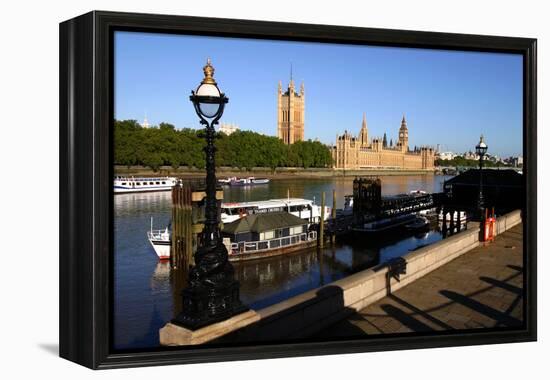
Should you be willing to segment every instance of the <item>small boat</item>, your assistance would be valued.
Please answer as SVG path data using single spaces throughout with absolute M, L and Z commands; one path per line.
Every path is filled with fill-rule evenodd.
M 237 177 L 226 177 L 228 178 L 223 179 L 225 178 L 218 179 L 218 183 L 222 185 L 230 185 L 232 181 L 237 180 Z
M 230 181 L 230 185 L 233 186 L 247 186 L 256 185 L 267 184 L 271 181 L 270 180 L 266 178 L 264 178 L 246 177 L 248 178 L 235 178 Z
M 267 184 L 271 181 L 269 179 L 265 178 L 253 178 L 252 181 L 253 184 Z
M 150 231 L 147 232 L 147 236 L 149 241 L 160 260 L 165 260 L 170 259 L 171 247 L 171 236 L 168 227 L 163 230 L 153 230 L 153 218 L 151 218 L 151 226 Z
M 176 177 L 115 177 L 113 185 L 114 193 L 128 193 L 143 192 L 164 191 L 168 191 L 172 189 L 172 187 L 176 185 L 177 181 Z
M 429 228 L 430 221 L 425 217 L 423 216 L 418 216 L 414 221 L 405 225 L 405 228 L 412 231 L 420 231 Z

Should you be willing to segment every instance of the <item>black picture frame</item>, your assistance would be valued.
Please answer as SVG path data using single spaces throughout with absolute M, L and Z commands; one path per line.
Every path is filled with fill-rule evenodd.
M 269 358 L 468 345 L 535 341 L 537 328 L 536 280 L 537 271 L 536 243 L 537 197 L 536 130 L 537 120 L 536 39 L 394 30 L 227 19 L 93 11 L 60 24 L 60 258 L 60 356 L 93 369 Z M 224 36 L 278 40 L 326 42 L 347 44 L 410 47 L 453 50 L 517 53 L 523 55 L 523 142 L 526 201 L 523 217 L 524 239 L 525 328 L 512 331 L 485 331 L 426 336 L 385 336 L 363 340 L 306 343 L 300 342 L 268 345 L 173 349 L 114 354 L 110 349 L 110 328 L 112 249 L 112 177 L 113 64 L 113 33 L 118 30 L 213 36 Z

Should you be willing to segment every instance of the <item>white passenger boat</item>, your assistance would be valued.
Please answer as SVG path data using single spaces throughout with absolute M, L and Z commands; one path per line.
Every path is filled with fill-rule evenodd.
M 151 226 L 150 231 L 147 232 L 147 236 L 149 241 L 158 257 L 162 260 L 166 260 L 170 258 L 171 250 L 171 235 L 168 227 L 162 230 L 153 230 L 153 220 L 151 217 Z
M 317 205 L 311 200 L 296 198 L 284 198 L 282 199 L 274 199 L 262 201 L 222 203 L 221 208 L 221 219 L 224 224 L 229 223 L 249 215 L 260 213 L 264 213 L 285 211 L 310 223 L 319 223 L 321 216 L 321 206 Z M 331 213 L 331 208 L 325 205 L 325 212 L 324 219 L 328 220 Z
M 264 178 L 246 177 L 248 178 L 235 178 L 231 179 L 230 184 L 232 186 L 247 186 L 256 185 L 267 184 L 271 181 L 270 180 L 266 178 Z
M 173 177 L 115 177 L 114 182 L 114 193 L 148 192 L 157 191 L 169 191 L 177 183 L 177 179 Z

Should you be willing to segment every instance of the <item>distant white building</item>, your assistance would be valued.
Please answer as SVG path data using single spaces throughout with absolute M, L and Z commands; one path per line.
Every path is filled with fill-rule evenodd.
M 239 130 L 239 126 L 235 124 L 229 123 L 221 123 L 219 128 L 219 132 L 221 132 L 227 135 L 230 135 L 235 132 Z
M 442 160 L 451 160 L 458 156 L 457 155 L 456 153 L 452 152 L 448 151 L 450 152 L 440 152 L 439 154 L 439 158 Z
M 142 128 L 150 128 L 150 125 L 148 121 L 147 117 L 145 117 L 143 123 L 141 125 Z
M 464 152 L 463 156 L 465 159 L 474 160 L 479 160 L 479 156 L 477 154 L 470 151 L 465 153 Z

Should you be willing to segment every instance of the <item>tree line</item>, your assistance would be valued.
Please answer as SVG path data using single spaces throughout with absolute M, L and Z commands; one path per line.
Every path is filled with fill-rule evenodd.
M 140 165 L 148 167 L 156 171 L 163 165 L 168 165 L 176 169 L 183 166 L 201 169 L 205 168 L 205 160 L 203 150 L 205 143 L 205 133 L 203 129 L 198 130 L 186 128 L 177 130 L 171 123 L 160 123 L 158 127 L 148 128 L 142 128 L 136 120 L 114 120 L 114 160 L 116 165 Z M 272 169 L 279 167 L 322 168 L 331 166 L 332 160 L 329 148 L 318 141 L 300 141 L 290 145 L 286 145 L 277 137 L 263 135 L 250 131 L 237 131 L 228 136 L 223 133 L 216 132 L 216 165 L 244 169 L 250 169 L 254 167 L 268 167 Z
M 467 159 L 463 157 L 458 156 L 450 160 L 436 159 L 434 164 L 437 166 L 460 167 L 476 168 L 479 167 L 479 160 Z M 504 163 L 499 163 L 488 160 L 483 160 L 483 167 L 502 167 L 511 166 Z

